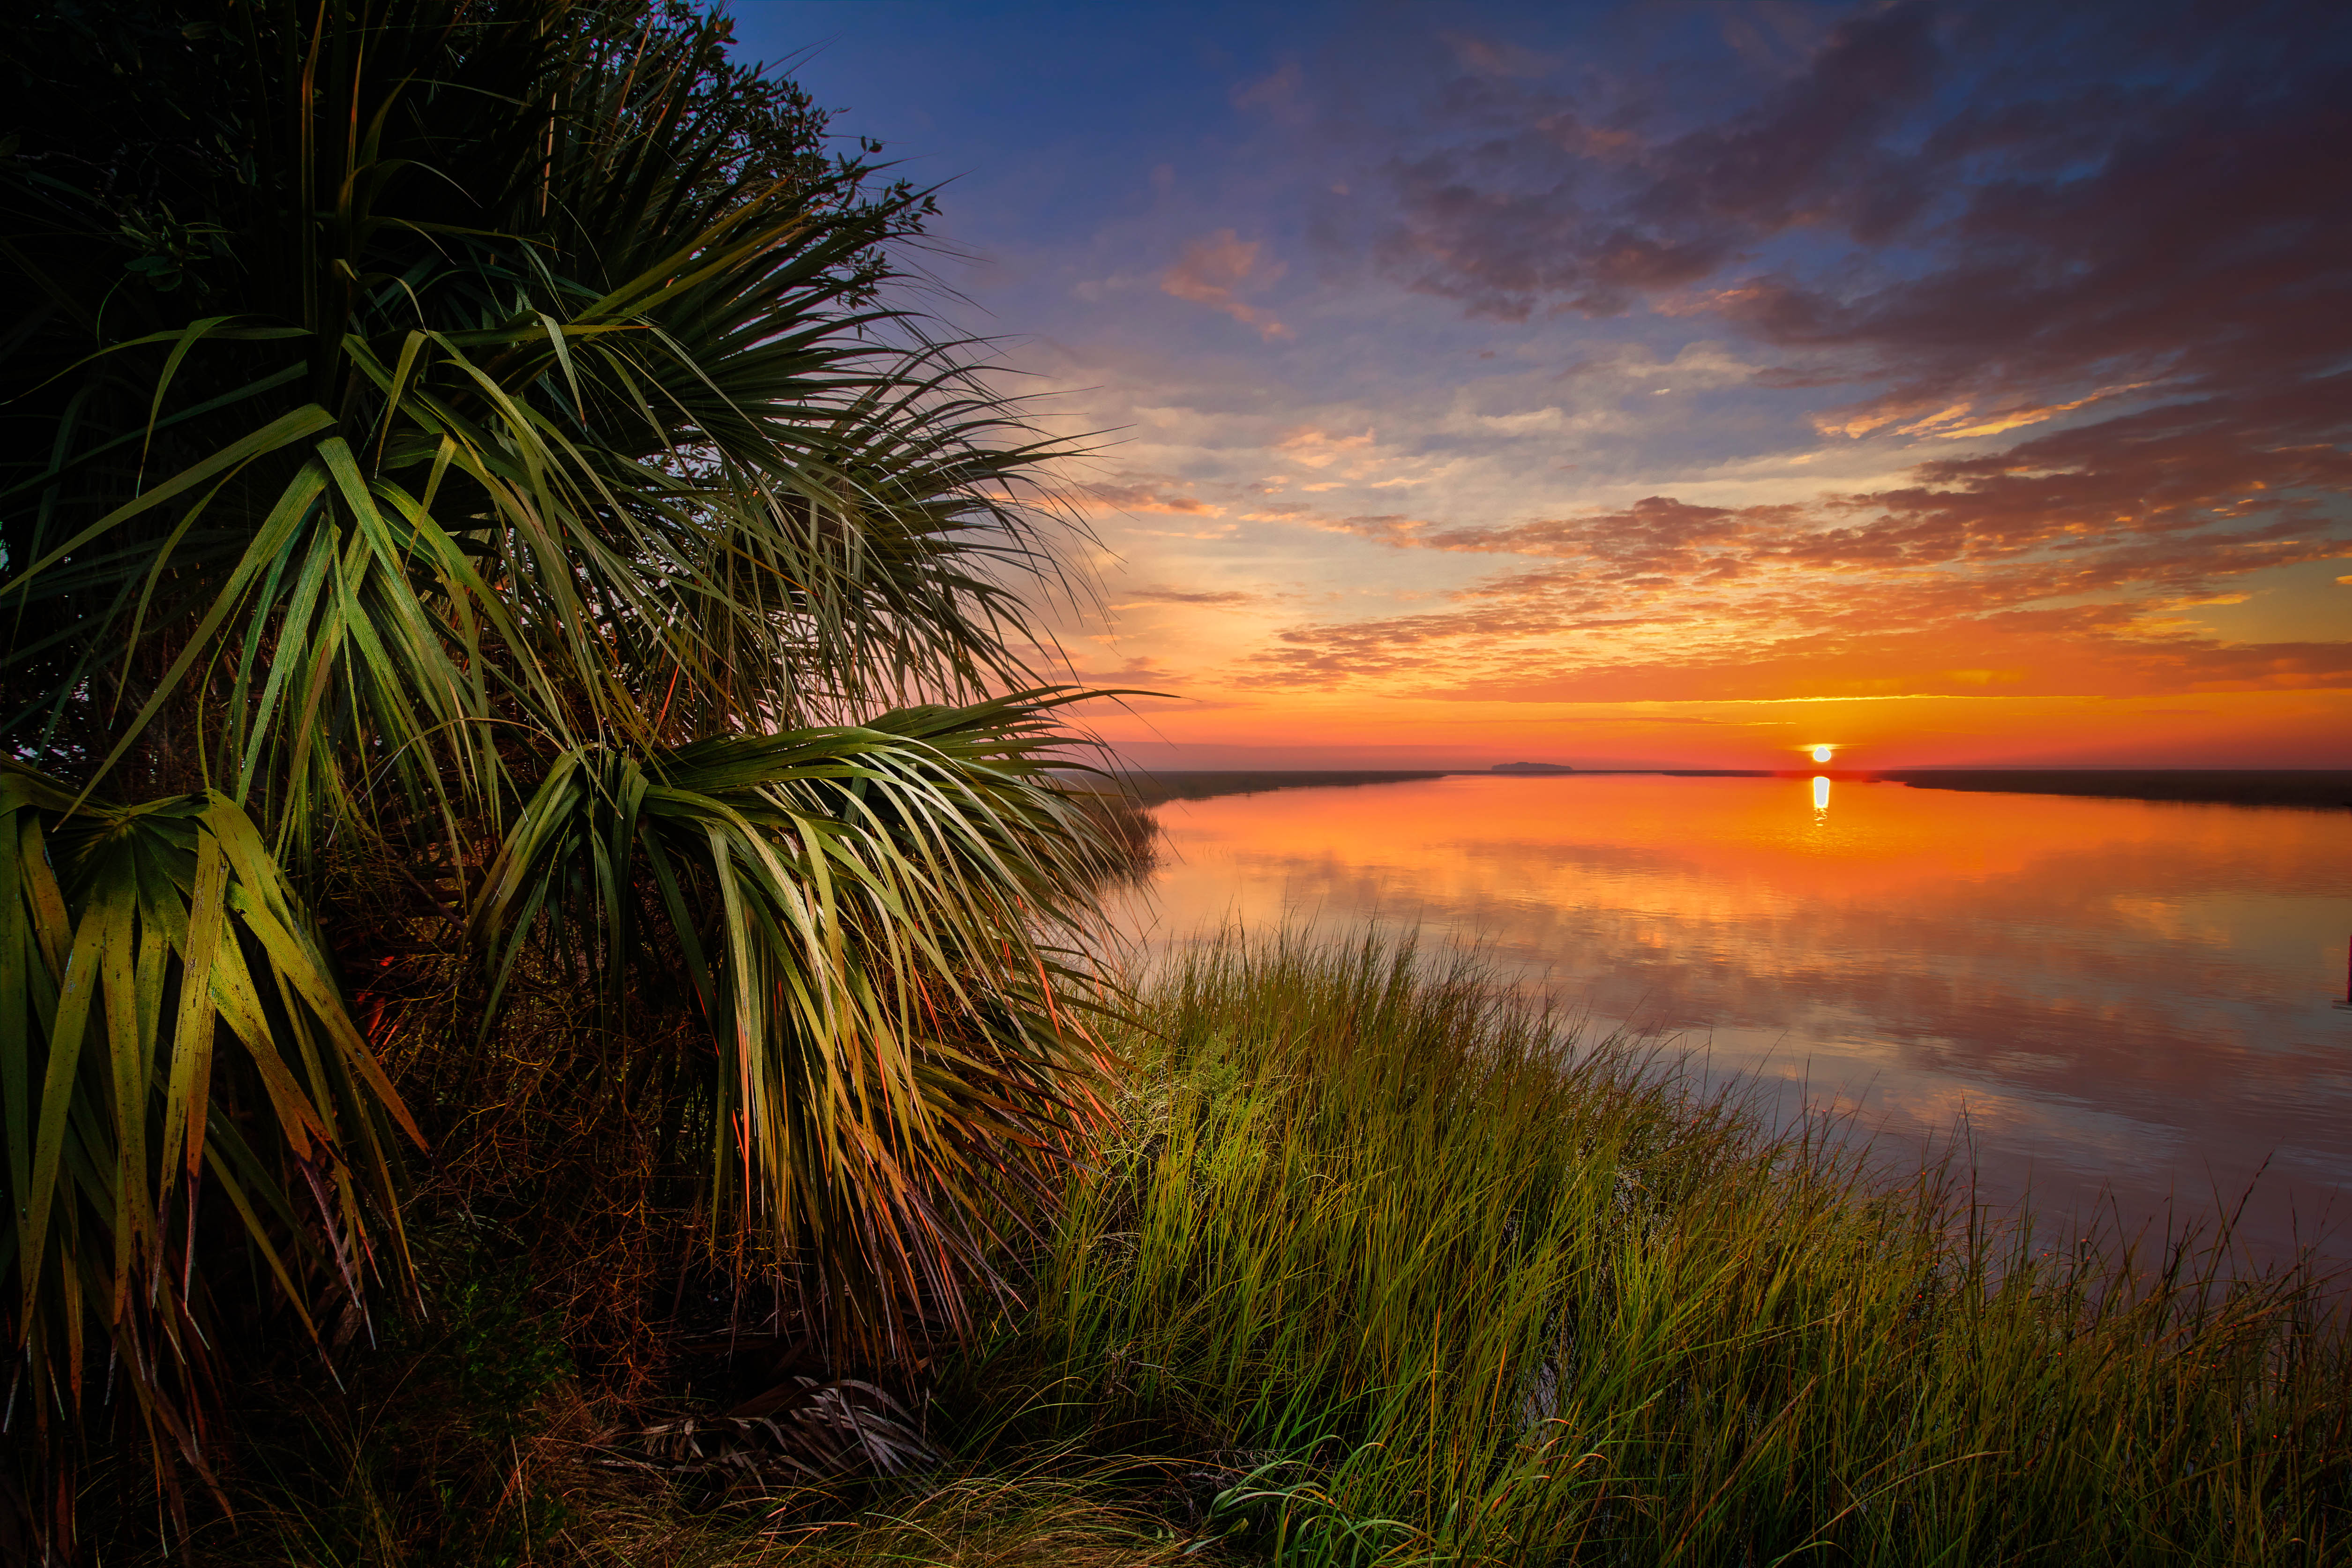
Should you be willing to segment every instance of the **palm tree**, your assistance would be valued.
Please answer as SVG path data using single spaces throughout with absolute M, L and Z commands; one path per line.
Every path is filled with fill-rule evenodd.
M 819 147 L 824 120 L 791 85 L 727 61 L 728 24 L 672 0 L 119 0 L 38 6 L 9 48 L 14 135 L 0 144 L 6 440 L 0 476 L 0 1123 L 13 1201 L 5 1319 L 20 1352 L 7 1423 L 42 1487 L 109 1363 L 142 1415 L 161 1479 L 205 1463 L 205 1414 L 234 1279 L 255 1278 L 323 1344 L 351 1333 L 382 1293 L 408 1288 L 402 1151 L 426 1139 L 379 1059 L 399 1016 L 356 1005 L 354 985 L 380 951 L 460 954 L 483 1040 L 522 977 L 577 987 L 608 1033 L 690 1020 L 704 1046 L 661 1079 L 707 1141 L 704 1211 L 715 1251 L 794 1270 L 845 1341 L 887 1348 L 926 1312 L 957 1324 L 1004 1205 L 1038 1194 L 1097 1115 L 1074 947 L 1103 853 L 1049 773 L 1066 741 L 1024 597 L 1055 578 L 1031 476 L 1051 453 L 985 381 L 977 354 L 887 302 L 898 245 L 919 228 L 925 199 Z M 64 1528 L 60 1490 L 25 1505 Z

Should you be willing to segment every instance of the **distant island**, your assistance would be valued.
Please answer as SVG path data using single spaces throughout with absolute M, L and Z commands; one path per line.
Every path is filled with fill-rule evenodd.
M 1916 788 L 2137 799 L 2148 801 L 2352 810 L 2352 770 L 1996 770 L 1992 769 L 1828 770 L 1827 775 L 1845 782 L 1902 784 Z M 1515 762 L 1485 769 L 1121 771 L 1107 782 L 1139 806 L 1306 787 L 1355 786 L 1430 781 L 1447 776 L 1613 776 L 1641 774 L 1680 778 L 1805 776 L 1810 770 L 1621 768 L 1576 769 L 1563 764 Z

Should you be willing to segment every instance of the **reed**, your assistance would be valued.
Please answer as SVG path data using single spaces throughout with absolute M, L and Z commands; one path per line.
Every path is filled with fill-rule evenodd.
M 1942 1167 L 1890 1188 L 1833 1128 L 1769 1129 L 1733 1095 L 1705 1093 L 1654 1057 L 1567 1037 L 1463 963 L 1425 970 L 1409 946 L 1372 940 L 1336 952 L 1293 941 L 1210 948 L 1151 991 L 1129 1036 L 1123 1135 L 1071 1197 L 1020 1310 L 960 1369 L 941 1408 L 964 1410 L 967 1451 L 1042 1439 L 1189 1463 L 1198 1528 L 1286 1563 L 2330 1563 L 2352 1548 L 2352 1378 L 2341 1297 L 2309 1262 L 2262 1273 L 2231 1258 L 2228 1227 L 2137 1247 L 2110 1237 L 2046 1250 L 2027 1224 L 1989 1225 Z
M 1395 942 L 1328 948 L 1296 939 L 1212 947 L 1139 989 L 1112 1042 L 1125 1053 L 1115 1131 L 1025 1256 L 999 1260 L 1021 1297 L 932 1375 L 924 1424 L 943 1461 L 896 1479 L 836 1472 L 801 1485 L 773 1465 L 698 1479 L 611 1465 L 655 1402 L 711 1415 L 736 1397 L 715 1370 L 679 1385 L 658 1324 L 580 1312 L 568 1231 L 497 1262 L 476 1229 L 419 1227 L 420 1244 L 465 1251 L 435 1318 L 347 1365 L 345 1391 L 257 1390 L 237 1517 L 199 1531 L 181 1560 L 220 1567 L 289 1561 L 376 1568 L 425 1564 L 957 1564 L 1058 1568 L 1170 1563 L 2014 1564 L 2335 1563 L 2352 1542 L 2352 1365 L 2342 1293 L 2308 1261 L 2264 1273 L 2232 1255 L 2227 1226 L 2135 1247 L 2112 1236 L 2045 1247 L 2026 1223 L 1989 1221 L 1949 1165 L 1891 1184 L 1835 1126 L 1770 1127 L 1735 1092 L 1705 1092 L 1668 1058 L 1576 1037 L 1520 1005 L 1469 961 L 1432 964 Z M 590 1250 L 604 1268 L 630 1250 L 616 1231 Z M 103 1560 L 160 1563 L 125 1540 Z M 895 1369 L 910 1408 L 923 1376 Z

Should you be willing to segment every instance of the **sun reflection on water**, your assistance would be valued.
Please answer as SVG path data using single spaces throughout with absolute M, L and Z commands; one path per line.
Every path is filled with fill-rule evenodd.
M 2248 1225 L 2280 1233 L 2292 1198 L 2305 1235 L 2333 1194 L 2337 1257 L 2352 1258 L 2352 1018 L 2333 1009 L 2352 907 L 2339 868 L 2352 861 L 2352 815 L 1935 791 L 1849 780 L 1829 825 L 1830 778 L 1719 779 L 1583 775 L 1553 780 L 1475 777 L 1218 798 L 1160 807 L 1173 852 L 1129 923 L 1157 948 L 1235 921 L 1255 932 L 1307 921 L 1335 937 L 1368 918 L 1421 929 L 1429 945 L 1475 941 L 1512 981 L 1608 1030 L 1650 1029 L 1775 1086 L 1785 1104 L 1839 1102 L 1891 1136 L 1948 1135 L 1959 1110 L 1993 1186 L 2074 1205 L 2108 1183 L 2142 1214 L 2235 1190 L 2275 1152 Z

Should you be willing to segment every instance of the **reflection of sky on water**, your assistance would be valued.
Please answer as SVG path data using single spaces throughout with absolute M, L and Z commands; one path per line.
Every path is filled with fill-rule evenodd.
M 2233 1202 L 2266 1156 L 2272 1163 L 2248 1215 L 2254 1239 L 2275 1247 L 2336 1196 L 2331 1253 L 2352 1259 L 2352 1013 L 2337 1010 L 2352 921 L 2352 815 L 1932 791 L 1840 781 L 1587 776 L 1547 779 L 1460 777 L 1388 786 L 1290 791 L 1161 806 L 1175 854 L 1135 921 L 1166 941 L 1235 921 L 1260 931 L 1305 917 L 1334 930 L 1374 915 L 1439 939 L 1475 939 L 1507 971 L 1600 1026 L 1670 1033 L 1722 1068 L 1775 1083 L 1781 1100 L 1857 1109 L 1862 1125 L 1906 1138 L 1949 1132 L 1964 1110 L 1990 1196 L 2007 1200 L 2030 1184 L 2051 1213 L 2083 1204 L 2108 1183 L 2130 1216 L 2208 1206 L 2217 1187 Z

